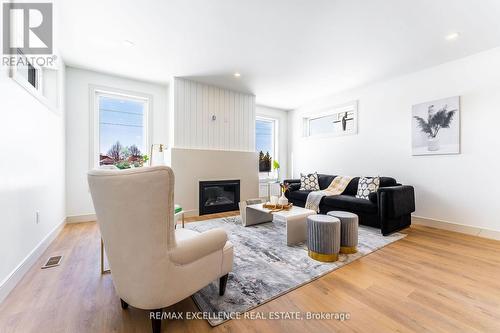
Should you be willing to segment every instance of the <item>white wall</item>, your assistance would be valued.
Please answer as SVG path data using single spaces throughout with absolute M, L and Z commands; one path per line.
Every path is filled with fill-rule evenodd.
M 199 181 L 239 179 L 241 181 L 240 192 L 241 200 L 258 197 L 258 159 L 255 150 L 255 96 L 181 78 L 173 78 L 170 93 L 170 104 L 174 109 L 170 114 L 170 136 L 173 148 L 169 150 L 169 159 L 176 178 L 175 193 L 176 203 L 181 204 L 190 215 L 198 215 L 199 187 Z M 211 119 L 214 114 L 216 119 Z
M 94 213 L 93 207 L 87 183 L 86 174 L 90 166 L 89 158 L 90 154 L 90 115 L 91 109 L 89 103 L 89 86 L 94 85 L 145 94 L 153 95 L 152 118 L 152 133 L 153 143 L 163 143 L 168 144 L 168 87 L 104 74 L 86 70 L 68 67 L 66 73 L 66 103 L 67 117 L 66 121 L 67 133 L 66 151 L 67 155 L 67 172 L 66 176 L 67 188 L 67 216 L 81 216 Z
M 235 151 L 255 151 L 255 96 L 237 92 L 181 78 L 173 78 L 172 97 L 175 111 L 173 115 L 174 123 L 171 130 L 174 130 L 174 147 L 178 148 Z M 212 120 L 212 115 L 216 115 L 216 120 Z
M 172 157 L 172 166 L 175 176 L 175 202 L 181 205 L 186 212 L 190 215 L 198 215 L 199 193 L 199 181 L 214 180 L 231 180 L 235 179 L 240 180 L 240 199 L 244 200 L 258 197 L 258 162 L 257 153 L 253 152 L 244 152 L 213 150 L 181 149 L 176 148 L 171 149 Z
M 37 251 L 40 255 L 48 241 L 46 241 L 65 220 L 65 148 L 64 109 L 53 110 L 49 108 L 9 77 L 7 69 L 3 67 L 0 72 L 0 151 L 4 159 L 0 165 L 0 209 L 2 213 L 0 239 L 0 301 L 18 280 L 38 256 L 29 256 Z M 60 105 L 64 105 L 63 97 L 64 77 L 64 63 L 59 72 L 59 89 Z M 35 214 L 39 211 L 39 223 L 35 224 Z
M 500 139 L 498 127 L 500 123 L 500 47 L 489 51 L 407 75 L 340 94 L 326 97 L 295 110 L 290 116 L 292 144 L 290 150 L 294 177 L 301 172 L 312 171 L 333 174 L 360 175 L 379 175 L 392 176 L 402 183 L 414 185 L 416 190 L 417 216 L 488 229 L 500 230 L 498 203 L 500 188 L 495 185 L 498 172 Z M 411 156 L 411 108 L 414 104 L 457 95 L 461 95 L 461 155 Z M 318 139 L 302 138 L 302 117 L 324 107 L 342 104 L 353 100 L 359 100 L 359 134 L 354 136 L 334 137 Z

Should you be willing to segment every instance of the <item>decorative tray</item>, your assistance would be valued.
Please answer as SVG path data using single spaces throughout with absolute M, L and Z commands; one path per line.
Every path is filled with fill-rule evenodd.
M 276 211 L 287 210 L 291 209 L 293 205 L 292 203 L 288 203 L 287 205 L 273 204 L 272 204 L 268 202 L 263 204 L 263 208 L 269 209 L 272 211 Z

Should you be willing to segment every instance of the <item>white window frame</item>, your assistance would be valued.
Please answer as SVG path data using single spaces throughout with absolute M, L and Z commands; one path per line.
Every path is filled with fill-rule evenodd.
M 332 137 L 353 135 L 357 134 L 358 130 L 358 101 L 354 101 L 324 109 L 313 113 L 303 118 L 303 138 L 313 138 Z M 353 131 L 348 133 L 328 133 L 313 135 L 310 134 L 310 122 L 317 119 L 333 115 L 339 113 L 346 112 L 351 110 L 355 116 L 355 120 L 353 126 Z
M 99 109 L 99 97 L 104 96 L 114 98 L 118 98 L 144 102 L 144 147 L 146 151 L 142 153 L 148 154 L 152 139 L 152 112 L 153 98 L 151 95 L 138 92 L 129 91 L 113 88 L 90 85 L 89 88 L 89 95 L 90 99 L 89 103 L 90 109 L 90 144 L 89 169 L 99 168 L 100 138 L 100 126 L 99 122 L 100 118 Z
M 257 115 L 255 120 L 265 121 L 273 123 L 273 157 L 272 155 L 273 160 L 279 160 L 279 119 L 274 118 L 266 116 L 261 116 Z M 271 172 L 259 172 L 259 176 L 260 180 L 273 180 L 277 178 L 277 174 L 273 168 L 273 162 L 271 165 Z M 259 153 L 259 151 L 256 152 Z
M 40 67 L 35 63 L 29 60 L 27 56 L 19 50 L 16 58 L 24 57 L 26 59 L 22 60 L 30 64 L 34 69 L 36 73 L 36 79 L 35 86 L 31 85 L 31 83 L 19 73 L 19 66 L 10 66 L 9 74 L 12 79 L 40 102 L 52 111 L 54 112 L 58 111 L 59 105 L 59 89 L 57 80 L 54 88 L 56 92 L 56 100 L 54 101 L 49 100 L 44 94 L 44 71 L 55 71 L 58 76 L 57 69 L 55 68 Z

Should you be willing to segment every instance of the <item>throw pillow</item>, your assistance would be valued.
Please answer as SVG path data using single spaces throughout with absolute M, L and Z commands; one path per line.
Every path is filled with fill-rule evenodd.
M 317 172 L 315 172 L 311 174 L 305 175 L 301 173 L 301 185 L 300 190 L 307 190 L 318 191 L 320 190 Z
M 378 177 L 361 177 L 359 180 L 357 194 L 356 193 L 356 198 L 360 198 L 364 199 L 369 200 L 369 194 L 372 193 L 377 192 L 380 182 L 380 178 Z

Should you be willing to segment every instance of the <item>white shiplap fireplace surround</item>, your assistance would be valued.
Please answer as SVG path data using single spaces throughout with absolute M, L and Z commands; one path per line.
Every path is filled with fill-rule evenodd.
M 242 200 L 258 197 L 258 159 L 255 150 L 255 96 L 205 84 L 181 78 L 173 78 L 170 92 L 170 145 L 170 163 L 175 175 L 175 201 L 183 206 L 188 215 L 198 215 L 199 181 L 237 179 L 241 182 L 240 194 Z

